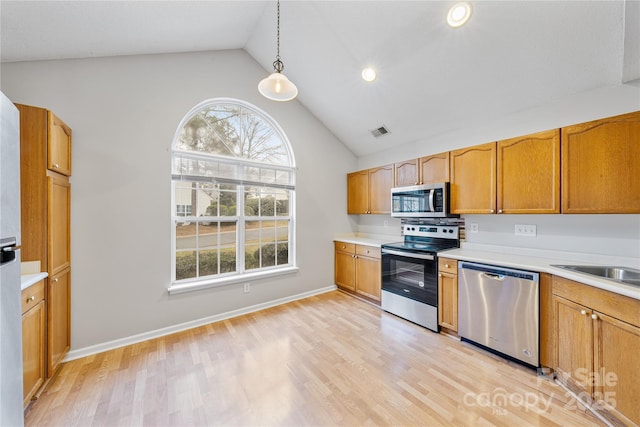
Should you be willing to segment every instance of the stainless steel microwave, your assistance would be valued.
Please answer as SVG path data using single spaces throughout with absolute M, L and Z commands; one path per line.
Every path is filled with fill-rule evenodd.
M 449 183 L 443 182 L 401 187 L 391 188 L 391 216 L 396 217 L 445 217 L 454 216 L 449 214 Z

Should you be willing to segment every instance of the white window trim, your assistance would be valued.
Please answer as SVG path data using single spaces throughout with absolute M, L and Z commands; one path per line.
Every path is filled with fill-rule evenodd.
M 299 269 L 296 265 L 284 267 L 273 267 L 273 271 L 264 269 L 258 272 L 247 273 L 225 277 L 210 277 L 206 279 L 195 280 L 190 282 L 178 283 L 173 283 L 169 286 L 168 291 L 170 295 L 192 291 L 230 285 L 240 283 L 248 283 L 252 281 L 270 278 L 280 276 L 298 273 Z
M 181 130 L 192 116 L 207 106 L 216 103 L 232 103 L 251 110 L 260 115 L 280 134 L 286 147 L 291 165 L 264 165 L 271 168 L 290 171 L 292 175 L 292 182 L 290 187 L 289 226 L 289 263 L 284 266 L 263 267 L 259 271 L 237 272 L 188 280 L 175 281 L 176 271 L 176 238 L 174 229 L 176 218 L 181 219 L 185 218 L 171 216 L 171 245 L 172 249 L 171 260 L 171 281 L 167 290 L 170 295 L 230 285 L 297 273 L 299 269 L 297 265 L 296 248 L 296 192 L 295 186 L 296 174 L 295 157 L 290 143 L 285 133 L 278 123 L 265 112 L 253 105 L 240 100 L 229 98 L 215 98 L 203 102 L 197 105 L 188 112 L 180 123 L 173 138 L 171 159 L 173 168 L 174 155 L 199 156 L 199 153 L 180 150 L 174 147 Z M 238 217 L 237 242 L 241 241 L 244 248 L 244 233 L 240 234 L 239 226 L 243 227 L 248 218 L 241 221 Z M 172 187 L 171 194 L 171 202 L 172 210 L 175 205 L 175 197 L 172 178 L 169 183 Z M 239 256 L 236 261 L 241 263 L 244 271 L 244 256 Z M 239 159 L 238 162 L 249 164 L 254 162 Z M 270 184 L 262 184 L 269 188 Z M 235 161 L 229 158 L 230 163 Z

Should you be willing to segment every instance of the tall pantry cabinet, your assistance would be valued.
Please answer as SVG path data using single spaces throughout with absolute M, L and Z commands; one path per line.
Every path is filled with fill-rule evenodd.
M 21 199 L 22 261 L 40 261 L 42 271 L 48 272 L 48 277 L 45 281 L 46 329 L 46 379 L 53 376 L 70 347 L 70 278 L 71 274 L 70 247 L 70 207 L 71 189 L 69 181 L 71 174 L 71 129 L 51 111 L 43 108 L 17 104 L 20 113 L 21 155 Z

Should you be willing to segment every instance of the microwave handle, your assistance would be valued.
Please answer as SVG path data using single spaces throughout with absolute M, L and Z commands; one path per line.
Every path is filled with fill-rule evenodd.
M 434 201 L 434 199 L 435 189 L 430 189 L 429 196 L 429 211 L 431 212 L 435 212 Z

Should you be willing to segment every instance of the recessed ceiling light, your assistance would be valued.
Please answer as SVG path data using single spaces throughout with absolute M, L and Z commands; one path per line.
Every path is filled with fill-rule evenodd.
M 368 67 L 364 69 L 363 68 L 361 76 L 366 82 L 371 82 L 375 80 L 377 76 L 377 75 L 376 71 L 372 68 Z
M 448 25 L 454 28 L 462 27 L 466 22 L 470 19 L 472 11 L 471 4 L 467 2 L 461 2 L 453 5 L 449 11 L 447 17 L 447 21 Z

